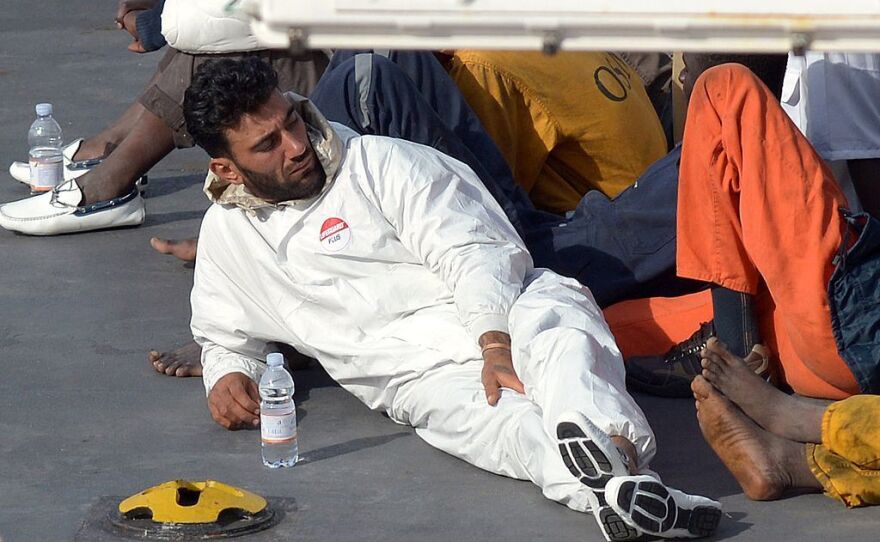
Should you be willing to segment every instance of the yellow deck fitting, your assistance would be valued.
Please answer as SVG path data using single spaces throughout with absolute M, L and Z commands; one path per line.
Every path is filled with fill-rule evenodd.
M 125 517 L 143 517 L 148 514 L 154 522 L 163 523 L 196 524 L 217 522 L 223 512 L 229 510 L 243 510 L 251 514 L 256 514 L 267 508 L 267 501 L 259 495 L 213 480 L 198 481 L 180 480 L 173 480 L 149 488 L 122 501 L 119 505 L 119 512 Z

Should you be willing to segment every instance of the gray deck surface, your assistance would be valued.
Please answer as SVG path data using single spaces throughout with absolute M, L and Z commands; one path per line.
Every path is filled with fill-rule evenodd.
M 534 485 L 488 474 L 424 445 L 414 433 L 365 408 L 316 368 L 297 374 L 301 448 L 305 461 L 294 469 L 277 472 L 261 467 L 257 432 L 226 432 L 209 417 L 200 379 L 178 379 L 157 375 L 144 360 L 149 348 L 166 348 L 187 342 L 192 269 L 149 248 L 150 236 L 194 236 L 207 203 L 200 190 L 206 156 L 199 150 L 177 151 L 150 172 L 147 222 L 140 228 L 47 238 L 29 238 L 0 230 L 0 537 L 3 542 L 72 540 L 95 500 L 105 495 L 128 495 L 167 480 L 214 478 L 264 495 L 296 499 L 298 511 L 277 527 L 272 540 L 508 540 L 601 541 L 592 516 L 579 514 L 544 499 Z M 26 135 L 36 101 L 52 101 L 67 139 L 96 133 L 124 110 L 147 82 L 162 54 L 136 55 L 124 50 L 129 37 L 113 25 L 116 3 L 111 0 L 4 0 L 0 20 L 0 202 L 28 195 L 5 171 L 9 162 L 27 157 Z M 639 397 L 658 435 L 660 451 L 654 466 L 670 484 L 722 500 L 726 511 L 717 540 L 877 540 L 880 509 L 847 510 L 821 495 L 803 495 L 768 504 L 748 501 L 699 435 L 691 401 Z

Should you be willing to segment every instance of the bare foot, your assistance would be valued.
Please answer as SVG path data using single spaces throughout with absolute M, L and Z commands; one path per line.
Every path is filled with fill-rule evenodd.
M 781 438 L 761 429 L 702 377 L 698 375 L 692 383 L 692 389 L 696 400 L 698 421 L 704 437 L 735 478 L 749 498 L 755 500 L 772 500 L 781 497 L 786 490 L 794 488 L 822 489 L 820 485 L 811 474 L 806 462 L 803 444 Z
M 757 345 L 745 360 L 730 353 L 724 344 L 711 337 L 702 353 L 702 376 L 725 396 L 742 409 L 745 414 L 765 429 L 778 436 L 800 442 L 821 442 L 821 422 L 826 406 L 810 401 L 806 401 L 784 393 L 773 387 L 754 372 L 753 368 L 762 358 L 768 356 L 765 348 Z
M 148 360 L 157 372 L 170 376 L 183 377 L 189 377 L 202 376 L 201 355 L 201 349 L 197 343 L 192 342 L 169 352 L 160 352 L 153 350 L 148 353 Z M 287 344 L 275 343 L 276 349 L 284 354 L 289 370 L 296 371 L 308 369 L 315 360 L 301 354 Z
M 170 352 L 160 352 L 153 350 L 148 353 L 148 360 L 157 372 L 167 375 L 179 377 L 202 376 L 202 368 L 200 359 L 201 355 L 201 348 L 195 341 L 190 343 L 174 350 Z
M 183 261 L 190 262 L 194 262 L 196 258 L 197 243 L 197 239 L 190 239 L 178 240 L 164 239 L 153 237 L 150 241 L 151 246 L 157 251 L 163 254 L 172 255 Z

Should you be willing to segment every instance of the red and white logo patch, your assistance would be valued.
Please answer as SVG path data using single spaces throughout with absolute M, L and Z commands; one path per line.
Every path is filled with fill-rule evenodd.
M 320 242 L 324 249 L 331 252 L 335 252 L 341 250 L 346 247 L 350 240 L 351 236 L 351 231 L 347 223 L 340 218 L 332 217 L 325 220 L 322 225 L 320 231 Z

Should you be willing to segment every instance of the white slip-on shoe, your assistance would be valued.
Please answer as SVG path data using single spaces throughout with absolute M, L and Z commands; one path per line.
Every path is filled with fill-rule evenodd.
M 81 176 L 103 160 L 104 159 L 95 159 L 74 161 L 73 157 L 79 149 L 84 140 L 83 138 L 79 138 L 62 147 L 63 163 L 64 167 L 63 172 L 65 181 L 77 178 Z M 16 180 L 24 184 L 30 185 L 30 168 L 28 162 L 16 161 L 10 165 L 9 170 L 10 175 Z
M 580 412 L 568 412 L 561 415 L 556 428 L 559 451 L 565 465 L 574 477 L 588 488 L 592 497 L 590 501 L 592 512 L 606 540 L 612 542 L 635 540 L 641 536 L 641 531 L 622 520 L 606 501 L 605 490 L 606 485 L 613 477 L 628 475 L 627 458 L 619 448 L 613 443 L 608 435 L 599 429 Z
M 0 206 L 0 225 L 5 229 L 31 235 L 51 235 L 139 225 L 143 223 L 145 218 L 145 205 L 137 187 L 124 196 L 80 207 L 82 192 L 75 181 L 71 180 L 63 183 L 49 192 Z
M 686 494 L 680 491 L 666 486 L 654 477 L 646 475 L 614 477 L 606 486 L 606 498 L 613 509 L 627 524 L 651 535 L 667 538 L 695 538 L 708 536 L 715 532 L 721 517 L 721 503 L 704 497 Z

